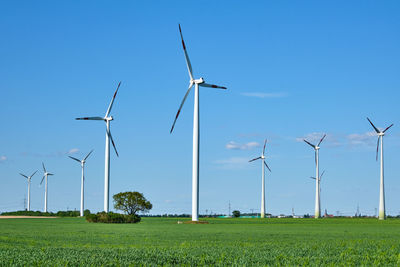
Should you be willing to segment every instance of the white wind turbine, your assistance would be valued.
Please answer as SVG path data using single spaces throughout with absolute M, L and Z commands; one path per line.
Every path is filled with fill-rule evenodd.
M 320 194 L 322 190 L 321 187 L 321 181 L 323 174 L 324 176 L 325 171 L 323 171 L 319 178 L 319 186 L 320 184 L 319 189 Z M 314 177 L 309 177 L 312 179 L 316 180 L 316 178 Z
M 265 151 L 267 140 L 266 138 L 265 140 L 263 150 L 261 156 L 253 159 L 248 162 L 251 162 L 259 159 L 263 160 L 261 161 L 262 167 L 262 188 L 261 205 L 261 218 L 265 218 L 265 170 L 264 165 L 271 173 L 271 170 L 265 161 Z
M 35 171 L 31 176 L 27 176 L 21 173 L 19 174 L 22 176 L 26 178 L 28 183 L 28 198 L 27 211 L 30 211 L 30 190 L 31 178 L 34 176 L 37 171 Z
M 118 86 L 115 92 L 111 101 L 104 117 L 90 117 L 76 118 L 76 120 L 100 120 L 105 122 L 106 124 L 106 131 L 105 154 L 105 174 L 104 197 L 104 210 L 105 212 L 109 212 L 109 197 L 110 175 L 110 152 L 109 148 L 110 144 L 110 138 L 114 149 L 117 156 L 119 156 L 114 142 L 111 134 L 110 127 L 110 123 L 113 119 L 113 117 L 109 115 L 111 111 L 113 104 L 119 88 L 121 84 L 121 82 L 119 82 Z
M 319 145 L 314 145 L 307 141 L 308 140 L 303 139 L 303 141 L 310 145 L 315 150 L 315 154 L 316 172 L 316 177 L 320 177 L 319 172 L 319 153 L 320 145 L 326 136 L 326 133 L 320 140 L 318 144 Z M 320 218 L 321 213 L 320 204 L 320 179 L 315 179 L 316 181 L 316 189 L 315 208 L 315 218 Z
M 44 212 L 47 212 L 48 194 L 48 176 L 50 175 L 54 175 L 54 174 L 47 172 L 45 166 L 43 162 L 42 164 L 44 172 L 44 175 L 41 181 L 40 185 L 42 184 L 44 179 L 45 179 L 45 199 Z
M 207 87 L 223 89 L 227 89 L 226 87 L 209 84 L 205 83 L 204 78 L 194 79 L 193 74 L 192 68 L 186 48 L 183 37 L 180 25 L 179 26 L 179 30 L 180 34 L 185 57 L 188 70 L 190 78 L 190 82 L 189 87 L 181 103 L 170 131 L 171 134 L 174 128 L 174 127 L 183 105 L 193 85 L 195 86 L 194 112 L 193 129 L 193 152 L 192 175 L 192 221 L 198 221 L 199 207 L 199 147 L 199 86 L 203 87 Z
M 85 163 L 87 159 L 93 151 L 94 150 L 91 150 L 84 159 L 80 160 L 74 157 L 70 156 L 69 157 L 74 160 L 80 163 L 81 165 L 82 172 L 81 179 L 81 195 L 80 212 L 80 216 L 84 216 L 84 169 Z
M 381 161 L 380 162 L 380 190 L 379 209 L 379 220 L 385 220 L 386 218 L 385 207 L 385 203 L 384 182 L 384 171 L 383 150 L 383 137 L 388 129 L 394 125 L 392 124 L 382 131 L 381 131 L 371 122 L 369 118 L 367 118 L 367 119 L 376 132 L 378 136 L 377 144 L 376 159 L 378 161 L 378 157 L 379 143 L 381 139 L 381 144 L 380 157 Z

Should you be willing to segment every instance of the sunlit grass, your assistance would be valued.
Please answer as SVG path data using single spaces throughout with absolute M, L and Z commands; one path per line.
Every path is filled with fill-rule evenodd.
M 0 219 L 0 265 L 103 265 L 156 264 L 160 265 L 171 264 L 196 265 L 230 265 L 234 264 L 245 265 L 364 265 L 400 265 L 400 220 L 396 219 L 381 221 L 374 219 L 238 219 L 207 219 L 209 224 L 196 225 L 176 223 L 183 218 L 143 218 L 140 224 L 98 224 L 88 223 L 82 218 L 62 218 L 58 219 Z

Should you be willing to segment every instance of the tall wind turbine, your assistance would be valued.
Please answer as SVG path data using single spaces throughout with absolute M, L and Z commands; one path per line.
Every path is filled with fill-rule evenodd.
M 265 140 L 263 150 L 261 156 L 253 159 L 248 162 L 251 162 L 259 159 L 263 160 L 261 161 L 262 167 L 262 188 L 261 205 L 261 218 L 265 218 L 265 170 L 264 165 L 271 173 L 271 170 L 265 161 L 265 151 L 267 140 L 266 138 Z
M 174 127 L 183 105 L 194 84 L 195 88 L 194 110 L 193 129 L 193 152 L 192 175 L 192 221 L 198 221 L 199 207 L 199 146 L 199 87 L 207 87 L 223 89 L 227 89 L 226 87 L 209 84 L 205 83 L 204 78 L 194 79 L 192 68 L 186 48 L 183 37 L 180 25 L 179 26 L 179 30 L 183 48 L 187 66 L 190 78 L 190 82 L 189 87 L 181 103 L 172 126 L 170 132 L 171 134 L 174 128 Z
M 120 81 L 111 101 L 104 117 L 90 117 L 76 118 L 76 120 L 97 120 L 104 121 L 106 124 L 106 131 L 105 154 L 105 174 L 104 197 L 104 210 L 105 212 L 109 212 L 109 197 L 110 175 L 110 148 L 109 150 L 110 143 L 110 139 L 111 141 L 114 149 L 117 156 L 119 156 L 113 139 L 111 134 L 110 127 L 110 123 L 113 119 L 113 117 L 109 115 L 111 111 L 113 104 L 119 88 L 121 84 L 121 82 Z
M 376 156 L 376 160 L 378 160 L 378 156 L 379 144 L 380 142 L 380 160 L 381 158 L 380 165 L 380 189 L 379 210 L 379 220 L 382 220 L 386 219 L 385 206 L 384 182 L 384 172 L 383 151 L 383 137 L 388 129 L 394 125 L 392 124 L 382 131 L 381 131 L 371 122 L 369 118 L 367 118 L 367 119 L 376 132 L 378 136 L 377 145 Z
M 319 153 L 320 145 L 326 136 L 326 133 L 320 140 L 318 144 L 319 145 L 314 145 L 304 139 L 302 140 L 312 147 L 315 151 L 315 155 L 316 171 L 316 177 L 320 177 L 319 174 Z M 320 218 L 321 214 L 320 203 L 320 179 L 315 179 L 316 181 L 316 189 L 315 208 L 315 218 Z
M 28 200 L 27 211 L 30 211 L 30 189 L 31 179 L 35 174 L 38 171 L 35 171 L 31 176 L 27 176 L 21 173 L 19 174 L 22 176 L 26 178 L 28 183 Z
M 74 157 L 70 156 L 69 157 L 74 160 L 80 163 L 81 165 L 82 172 L 81 179 L 81 197 L 80 212 L 80 216 L 84 216 L 84 169 L 85 163 L 87 159 L 93 151 L 94 150 L 91 150 L 84 159 L 80 160 Z
M 41 181 L 40 185 L 42 184 L 44 179 L 45 179 L 45 199 L 44 212 L 47 212 L 48 194 L 48 176 L 50 175 L 54 175 L 54 174 L 47 172 L 45 166 L 43 162 L 42 164 L 44 172 L 44 175 Z

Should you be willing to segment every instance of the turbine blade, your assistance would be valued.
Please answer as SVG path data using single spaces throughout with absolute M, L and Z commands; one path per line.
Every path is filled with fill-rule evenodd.
M 46 175 L 51 175 L 51 176 L 55 174 L 49 173 Z
M 378 161 L 378 153 L 380 141 L 381 136 L 379 136 L 377 142 L 376 158 L 376 161 Z
M 40 183 L 41 186 L 45 177 L 44 175 Z
M 316 146 L 307 141 L 308 140 L 303 139 L 304 143 L 305 142 L 315 149 Z
M 81 162 L 80 160 L 74 157 L 70 156 L 69 155 L 70 158 L 76 161 Z
M 20 175 L 28 179 L 29 179 L 28 176 L 25 175 L 21 173 L 19 173 Z
M 389 126 L 384 130 L 383 129 L 383 133 L 384 133 L 395 124 L 392 124 Z
M 107 110 L 105 117 L 109 117 L 108 116 L 111 111 L 113 104 L 113 103 L 115 99 L 119 88 L 121 84 L 121 81 L 120 81 L 115 92 L 111 101 Z
M 264 161 L 264 163 L 267 168 L 270 172 L 272 172 L 267 163 Z
M 119 155 L 114 142 L 113 138 L 111 134 L 111 131 L 107 131 L 107 133 L 110 139 L 114 149 L 117 156 L 118 158 L 119 156 Z
M 198 85 L 204 87 L 216 88 L 223 89 L 227 89 L 227 87 L 220 86 L 212 84 L 202 83 Z
M 76 118 L 76 120 L 104 120 L 104 118 L 100 117 L 83 117 L 79 118 Z
M 317 146 L 321 146 L 320 145 L 326 136 L 326 134 L 324 134 L 324 135 L 319 142 Z
M 175 118 L 173 124 L 170 131 L 171 134 L 173 130 L 176 122 L 183 106 L 184 102 L 186 101 L 187 97 L 190 92 L 190 91 L 193 86 L 193 82 L 191 81 L 188 89 L 181 103 Z
M 30 176 L 31 178 L 36 174 L 37 170 Z
M 375 126 L 370 120 L 367 116 L 367 119 L 372 126 L 379 135 L 380 131 L 378 128 L 375 127 Z
M 319 180 L 321 180 L 321 179 L 325 172 L 325 169 L 320 176 Z
M 43 162 L 42 163 L 43 169 L 45 173 L 47 172 L 45 168 L 45 166 Z
M 263 157 L 259 157 L 255 158 L 248 161 L 251 162 L 262 158 Z
M 267 141 L 267 139 L 265 139 L 263 149 L 263 155 L 264 155 Z
M 87 155 L 84 159 L 85 161 L 87 159 L 94 150 L 93 148 Z
M 316 178 L 314 177 L 309 177 L 312 179 L 316 180 Z
M 187 52 L 185 43 L 183 39 L 183 35 L 182 33 L 180 23 L 179 25 L 179 30 L 181 39 L 184 52 L 185 57 L 188 70 L 189 74 L 191 80 L 193 80 L 193 73 L 192 68 L 189 57 Z

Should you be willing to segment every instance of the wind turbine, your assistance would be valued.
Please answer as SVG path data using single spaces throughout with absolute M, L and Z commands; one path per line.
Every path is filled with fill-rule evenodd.
M 30 211 L 30 189 L 31 179 L 35 174 L 38 171 L 35 171 L 31 176 L 27 176 L 21 173 L 19 174 L 22 176 L 26 178 L 28 183 L 28 200 L 27 211 Z
M 181 103 L 171 128 L 170 133 L 172 133 L 176 122 L 181 111 L 183 105 L 194 84 L 195 88 L 194 110 L 193 129 L 193 152 L 192 175 L 192 221 L 198 221 L 199 207 L 199 146 L 199 86 L 203 87 L 207 87 L 223 89 L 227 89 L 226 87 L 209 84 L 205 83 L 204 78 L 194 79 L 193 74 L 192 68 L 186 48 L 183 38 L 181 28 L 179 23 L 179 30 L 183 48 L 187 66 L 190 78 L 190 82 L 189 87 Z
M 326 133 L 320 140 L 318 144 L 319 145 L 314 145 L 306 140 L 304 139 L 302 140 L 312 147 L 315 151 L 315 155 L 316 171 L 316 177 L 320 177 L 319 174 L 319 153 L 320 145 L 326 136 Z M 315 218 L 320 218 L 321 211 L 320 206 L 320 179 L 315 179 L 316 181 L 316 189 L 315 208 Z
M 265 161 L 265 151 L 267 140 L 266 138 L 265 140 L 263 150 L 261 156 L 253 159 L 248 162 L 251 162 L 260 159 L 262 160 L 262 188 L 261 207 L 261 218 L 265 218 L 265 170 L 264 165 L 271 173 L 271 170 Z
M 113 139 L 111 134 L 110 127 L 110 123 L 113 119 L 113 117 L 109 115 L 111 111 L 113 104 L 119 88 L 121 84 L 121 82 L 120 81 L 111 101 L 104 117 L 88 117 L 76 118 L 76 120 L 97 120 L 104 121 L 106 124 L 106 131 L 105 154 L 105 174 L 104 197 L 104 210 L 105 212 L 109 212 L 109 197 L 110 175 L 110 152 L 109 148 L 110 144 L 110 138 L 117 157 L 119 156 Z
M 325 172 L 326 171 L 323 171 L 319 178 L 319 183 L 321 183 L 321 179 Z M 316 178 L 311 176 L 310 178 L 316 180 Z M 321 193 L 322 190 L 320 185 L 319 189 L 321 190 L 319 190 Z
M 54 175 L 54 174 L 47 172 L 45 166 L 43 162 L 42 163 L 43 168 L 44 172 L 44 175 L 41 181 L 40 185 L 42 184 L 44 179 L 45 179 L 45 199 L 44 212 L 47 212 L 48 193 L 48 176 L 50 175 Z
M 80 212 L 80 216 L 84 216 L 84 169 L 85 163 L 87 159 L 93 151 L 94 150 L 91 150 L 84 159 L 80 160 L 74 157 L 70 156 L 69 157 L 74 160 L 80 163 L 81 165 L 82 170 L 81 183 L 81 197 Z
M 371 122 L 369 118 L 367 118 L 367 119 L 376 132 L 378 136 L 377 145 L 376 156 L 376 160 L 378 160 L 378 157 L 379 143 L 381 139 L 381 144 L 380 149 L 381 147 L 380 156 L 380 160 L 381 158 L 380 165 L 380 191 L 379 210 L 379 220 L 386 220 L 385 205 L 384 182 L 384 172 L 383 151 L 383 135 L 384 137 L 386 131 L 394 125 L 392 124 L 382 131 L 381 131 Z

